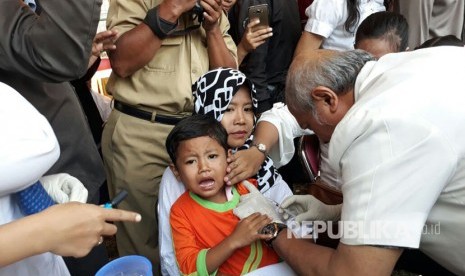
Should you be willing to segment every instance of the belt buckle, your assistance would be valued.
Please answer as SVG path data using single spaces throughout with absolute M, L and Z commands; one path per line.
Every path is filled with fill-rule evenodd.
M 155 111 L 151 113 L 151 115 L 150 122 L 155 123 L 156 121 L 156 114 L 157 114 Z

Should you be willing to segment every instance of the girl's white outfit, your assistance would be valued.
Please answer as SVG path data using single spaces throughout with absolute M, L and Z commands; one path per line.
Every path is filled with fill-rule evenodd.
M 351 32 L 346 32 L 344 25 L 348 15 L 346 0 L 315 0 L 306 10 L 305 12 L 308 17 L 308 20 L 304 28 L 305 31 L 311 33 L 319 35 L 325 38 L 324 39 L 321 48 L 325 49 L 340 50 L 347 50 L 354 49 L 355 35 L 356 30 L 362 21 L 371 14 L 376 12 L 385 11 L 384 0 L 358 0 L 358 9 L 360 13 L 360 17 L 355 29 Z

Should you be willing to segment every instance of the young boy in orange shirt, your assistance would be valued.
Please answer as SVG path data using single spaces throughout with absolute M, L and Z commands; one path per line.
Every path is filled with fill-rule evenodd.
M 271 218 L 256 212 L 241 221 L 232 213 L 239 201 L 240 195 L 234 186 L 232 190 L 232 199 L 228 201 L 224 181 L 227 164 L 226 160 L 229 149 L 227 141 L 228 135 L 223 126 L 212 117 L 203 115 L 195 115 L 185 119 L 176 125 L 168 136 L 166 142 L 166 147 L 173 163 L 172 169 L 176 177 L 186 185 L 187 190 L 174 204 L 171 209 L 170 220 L 176 257 L 181 274 L 209 275 L 213 273 L 220 275 L 241 275 L 262 267 L 279 262 L 279 258 L 275 252 L 261 241 L 272 238 L 268 234 L 258 234 L 262 228 L 271 222 Z

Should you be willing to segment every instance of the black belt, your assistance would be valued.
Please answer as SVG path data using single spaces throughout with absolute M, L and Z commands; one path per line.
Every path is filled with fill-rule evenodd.
M 179 122 L 186 117 L 178 117 L 163 115 L 158 114 L 139 109 L 133 106 L 123 103 L 119 101 L 115 100 L 114 103 L 114 108 L 119 111 L 128 115 L 141 119 L 153 122 L 157 122 L 162 124 L 173 125 L 177 124 Z

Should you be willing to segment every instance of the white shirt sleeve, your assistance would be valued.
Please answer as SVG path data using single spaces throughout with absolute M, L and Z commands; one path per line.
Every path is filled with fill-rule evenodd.
M 0 137 L 0 196 L 11 194 L 27 187 L 35 182 L 55 163 L 59 156 L 59 146 L 54 133 L 46 118 L 37 111 L 31 104 L 12 88 L 0 82 L 0 124 L 2 127 L 2 133 Z
M 158 218 L 160 258 L 161 269 L 162 275 L 171 276 L 180 275 L 173 247 L 173 243 L 170 222 L 169 220 L 171 207 L 174 203 L 186 190 L 182 182 L 178 181 L 169 167 L 165 169 L 160 185 L 158 205 Z
M 308 18 L 307 22 L 304 28 L 305 31 L 322 36 L 322 37 L 327 38 L 331 35 L 338 25 L 340 25 L 343 20 L 345 20 L 343 12 L 344 5 L 346 5 L 345 1 L 337 0 L 316 0 L 306 9 L 305 13 Z
M 271 123 L 277 128 L 279 135 L 279 139 L 278 144 L 272 147 L 269 152 L 269 155 L 273 161 L 276 168 L 286 165 L 292 158 L 295 151 L 294 142 L 294 138 L 307 134 L 312 134 L 312 130 L 305 130 L 300 127 L 295 118 L 289 111 L 288 106 L 281 103 L 276 103 L 272 109 L 264 112 L 261 116 L 258 122 L 265 121 Z

